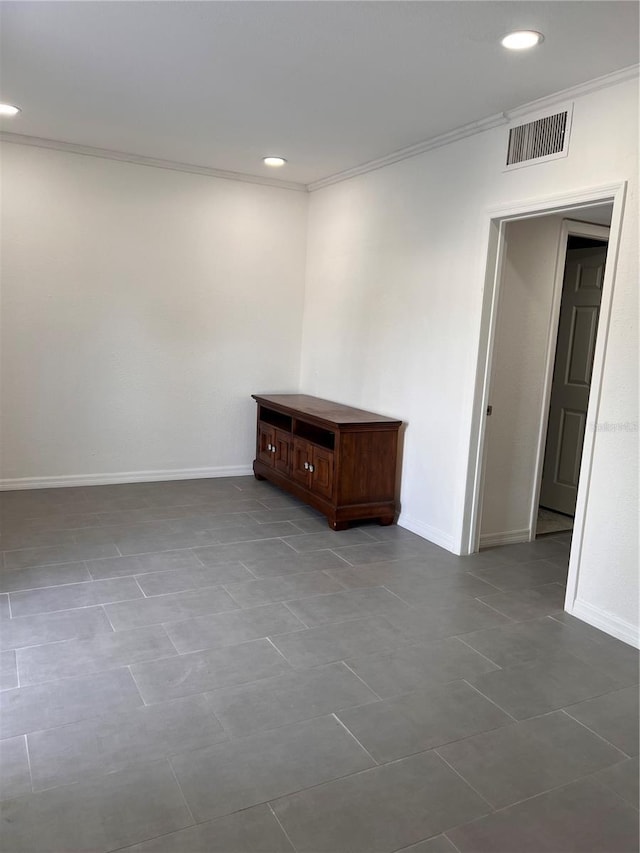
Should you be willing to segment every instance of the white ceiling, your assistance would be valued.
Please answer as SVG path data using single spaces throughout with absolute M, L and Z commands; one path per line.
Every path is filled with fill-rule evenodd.
M 473 122 L 638 62 L 638 4 L 634 2 L 563 2 L 484 2 L 406 2 L 399 0 L 384 2 L 274 2 L 241 2 L 16 2 L 1 2 L 0 63 L 0 100 L 17 104 L 23 111 L 16 119 L 1 119 L 1 130 L 173 161 L 308 184 Z M 503 33 L 520 27 L 543 31 L 546 42 L 531 52 L 509 53 L 498 44 Z M 260 162 L 263 154 L 282 154 L 290 163 L 275 174 Z

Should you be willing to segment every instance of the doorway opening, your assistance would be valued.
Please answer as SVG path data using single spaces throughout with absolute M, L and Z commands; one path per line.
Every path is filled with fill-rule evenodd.
M 536 537 L 573 530 L 580 470 L 586 427 L 586 422 L 608 244 L 608 227 L 602 226 L 602 236 L 598 239 L 593 236 L 593 229 L 583 229 L 581 223 L 575 223 L 567 238 L 555 356 L 553 369 L 539 501 L 535 533 Z
M 487 406 L 478 546 L 482 548 L 531 541 L 538 536 L 573 529 L 586 422 L 611 215 L 611 204 L 596 209 L 573 212 L 582 219 L 569 219 L 559 213 L 514 220 L 505 224 Z
M 491 540 L 481 541 L 481 527 L 487 513 L 486 476 L 489 469 L 489 426 L 495 431 L 501 413 L 512 412 L 522 423 L 535 424 L 522 401 L 530 403 L 537 396 L 537 439 L 534 432 L 533 450 L 515 452 L 497 443 L 498 470 L 507 471 L 513 461 L 516 468 L 528 470 L 531 484 L 528 494 L 529 517 L 495 530 L 512 536 L 494 544 L 535 540 L 547 430 L 564 272 L 566 244 L 572 224 L 589 229 L 609 226 L 608 247 L 592 364 L 590 389 L 575 509 L 574 527 L 571 534 L 557 534 L 569 539 L 569 563 L 564 607 L 566 611 L 590 621 L 578 596 L 585 543 L 599 520 L 587 512 L 596 458 L 596 437 L 604 384 L 606 357 L 627 184 L 622 182 L 512 203 L 487 212 L 486 228 L 487 262 L 485 272 L 474 400 L 460 553 L 471 554 L 491 545 Z M 548 227 L 553 217 L 559 218 L 561 228 L 566 231 L 566 240 L 557 240 L 557 256 L 551 259 L 553 296 L 544 313 L 534 298 L 530 304 L 535 309 L 525 313 L 518 321 L 506 324 L 516 336 L 520 362 L 526 364 L 532 351 L 540 355 L 539 341 L 533 351 L 526 343 L 528 336 L 521 331 L 531 332 L 542 317 L 546 319 L 546 345 L 543 355 L 542 390 L 527 379 L 516 390 L 528 392 L 506 398 L 506 406 L 494 399 L 494 359 L 498 365 L 496 341 L 500 317 L 503 313 L 504 274 L 508 265 L 507 240 L 509 226 L 534 222 L 541 228 Z M 575 235 L 605 241 L 606 233 L 592 231 Z M 539 269 L 539 257 L 534 257 L 529 265 Z M 525 269 L 529 263 L 525 258 L 519 269 Z M 530 233 L 528 245 L 534 247 L 534 239 Z M 513 503 L 503 499 L 503 507 Z

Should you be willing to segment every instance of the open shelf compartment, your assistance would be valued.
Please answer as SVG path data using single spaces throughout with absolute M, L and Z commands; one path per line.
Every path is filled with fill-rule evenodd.
M 304 421 L 294 420 L 293 431 L 294 435 L 331 451 L 335 450 L 335 432 Z
M 291 432 L 292 428 L 292 417 L 276 410 L 270 409 L 262 405 L 261 404 L 259 411 L 259 419 L 263 422 L 287 432 Z

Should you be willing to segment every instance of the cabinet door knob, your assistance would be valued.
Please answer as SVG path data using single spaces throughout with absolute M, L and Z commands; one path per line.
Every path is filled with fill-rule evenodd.
M 307 470 L 309 470 L 310 467 L 308 462 L 305 461 L 304 464 L 304 468 Z
M 272 445 L 271 450 L 272 453 L 276 453 L 276 446 L 274 445 Z
M 270 453 L 272 449 L 272 444 L 271 446 L 270 442 L 267 446 L 267 449 Z
M 310 472 L 314 472 L 314 467 L 311 463 L 308 467 L 308 468 Z

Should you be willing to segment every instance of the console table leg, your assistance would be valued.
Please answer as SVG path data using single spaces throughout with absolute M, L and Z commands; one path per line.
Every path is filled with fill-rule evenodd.
M 394 516 L 383 516 L 378 518 L 378 524 L 381 526 L 388 526 L 392 524 L 394 520 Z
M 329 520 L 329 525 L 332 529 L 336 531 L 340 531 L 345 530 L 349 528 L 349 522 L 345 521 L 333 521 Z

